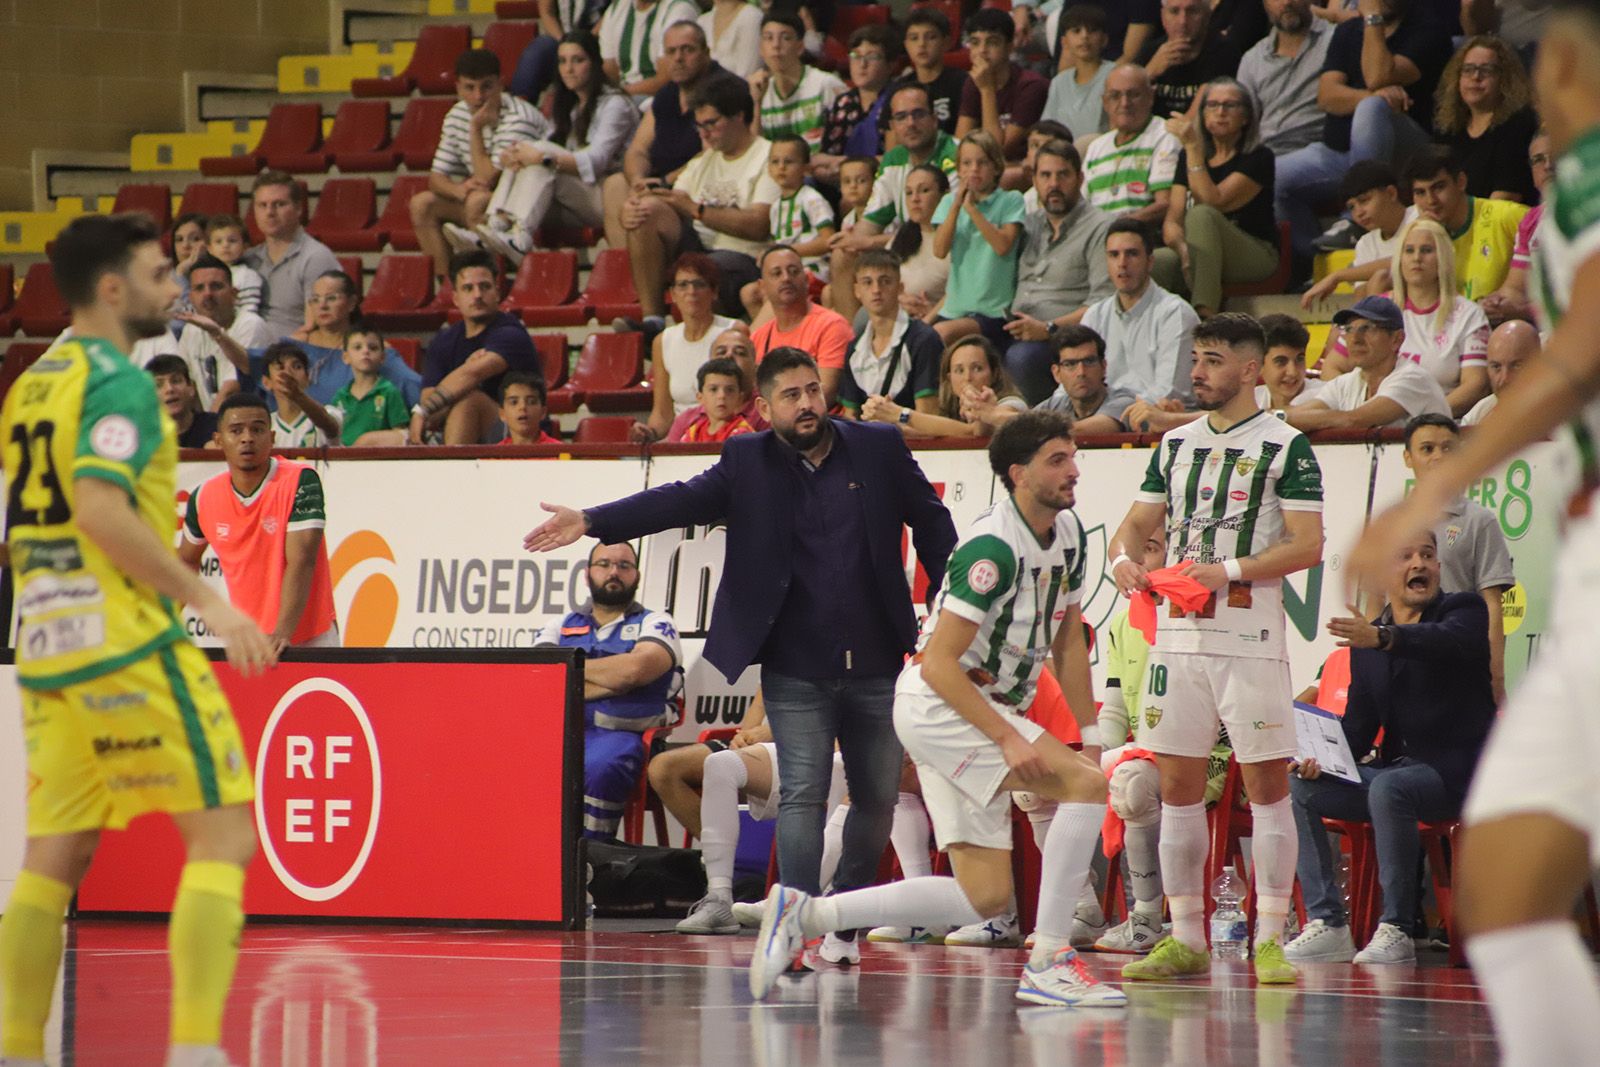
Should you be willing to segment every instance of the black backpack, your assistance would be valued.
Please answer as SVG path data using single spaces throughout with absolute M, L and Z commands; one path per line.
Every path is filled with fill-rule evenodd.
M 707 880 L 698 850 L 627 844 L 622 842 L 585 839 L 585 858 L 589 873 L 588 889 L 597 917 L 680 917 L 707 892 Z

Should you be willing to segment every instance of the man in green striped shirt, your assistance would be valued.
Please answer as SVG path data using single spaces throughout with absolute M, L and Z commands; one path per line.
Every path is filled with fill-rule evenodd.
M 1154 92 L 1148 72 L 1137 64 L 1124 64 L 1114 69 L 1105 82 L 1104 106 L 1111 128 L 1091 142 L 1083 158 L 1086 196 L 1091 204 L 1114 215 L 1127 215 L 1148 224 L 1158 224 L 1165 216 L 1181 145 L 1153 114 Z
M 801 136 L 815 150 L 820 146 L 825 119 L 835 100 L 847 86 L 835 75 L 803 63 L 804 24 L 796 14 L 775 9 L 763 18 L 761 32 L 761 54 L 766 69 L 751 77 L 752 88 L 759 93 L 758 123 L 760 135 L 770 140 L 783 136 Z

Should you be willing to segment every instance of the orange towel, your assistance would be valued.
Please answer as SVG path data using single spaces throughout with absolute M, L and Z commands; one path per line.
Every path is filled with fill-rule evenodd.
M 1201 610 L 1213 592 L 1185 573 L 1193 564 L 1185 563 L 1148 572 L 1150 589 L 1139 592 L 1131 600 L 1129 611 L 1130 622 L 1143 633 L 1150 644 L 1155 642 L 1157 626 L 1155 606 L 1157 596 L 1165 598 L 1186 612 Z

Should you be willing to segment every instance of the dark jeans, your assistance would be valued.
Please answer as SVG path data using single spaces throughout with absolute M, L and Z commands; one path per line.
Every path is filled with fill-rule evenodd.
M 875 884 L 879 862 L 889 839 L 904 753 L 893 726 L 894 676 L 813 681 L 763 669 L 761 681 L 767 716 L 777 748 L 782 791 L 776 832 L 781 883 L 812 894 L 819 893 L 823 830 L 836 740 L 843 759 L 851 806 L 844 828 L 842 856 L 833 883 L 839 891 Z
M 1325 773 L 1312 781 L 1291 777 L 1291 793 L 1299 836 L 1298 872 L 1308 919 L 1321 919 L 1334 927 L 1347 924 L 1328 835 L 1320 820 L 1327 818 L 1372 823 L 1383 906 L 1379 921 L 1409 929 L 1417 907 L 1417 876 L 1420 841 L 1417 822 L 1454 819 L 1459 813 L 1460 803 L 1451 798 L 1438 772 L 1427 764 L 1404 760 L 1382 768 L 1360 767 L 1361 785 Z

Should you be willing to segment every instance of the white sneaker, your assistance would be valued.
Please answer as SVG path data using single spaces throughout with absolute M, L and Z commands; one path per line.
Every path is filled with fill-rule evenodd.
M 505 257 L 516 264 L 520 264 L 532 247 L 531 235 L 524 229 L 517 229 L 507 232 L 497 231 L 487 224 L 482 224 L 477 229 L 477 236 L 481 238 L 482 245 L 492 252 Z
M 933 929 L 917 926 L 906 927 L 880 926 L 869 931 L 865 937 L 868 942 L 879 943 L 924 944 L 942 940 L 944 934 L 936 933 Z
M 757 902 L 732 902 L 731 907 L 731 912 L 738 923 L 743 927 L 760 927 L 765 913 L 765 901 Z
M 694 905 L 687 917 L 680 921 L 675 928 L 679 934 L 697 934 L 717 935 L 738 933 L 742 925 L 733 913 L 730 899 L 719 894 L 709 894 Z
M 1108 930 L 1094 942 L 1093 948 L 1097 951 L 1119 953 L 1147 954 L 1164 935 L 1163 925 L 1157 920 L 1150 919 L 1135 910 L 1124 922 Z
M 1294 963 L 1347 963 L 1352 961 L 1356 955 L 1351 932 L 1348 926 L 1332 926 L 1320 918 L 1309 921 L 1301 934 L 1283 947 L 1285 959 Z
M 1093 947 L 1099 938 L 1107 932 L 1109 925 L 1103 912 L 1098 904 L 1079 903 L 1075 909 L 1069 940 L 1069 944 L 1076 949 L 1085 949 Z
M 1366 947 L 1354 956 L 1353 962 L 1360 964 L 1393 964 L 1414 963 L 1416 959 L 1414 944 L 1409 934 L 1398 926 L 1380 922 Z
M 830 932 L 825 936 L 817 953 L 822 960 L 832 964 L 859 965 L 861 960 L 860 944 L 856 939 L 846 940 L 836 933 Z
M 810 899 L 807 893 L 779 885 L 773 886 L 766 900 L 765 909 L 749 971 L 749 986 L 752 998 L 762 1000 L 778 979 L 804 953 L 806 941 L 800 917 Z
M 1036 970 L 1030 962 L 1023 970 L 1015 996 L 1020 1001 L 1054 1006 L 1125 1007 L 1128 999 L 1120 988 L 1101 983 L 1092 976 L 1075 950 L 1069 948 L 1059 951 L 1049 964 Z
M 978 922 L 958 929 L 945 936 L 944 944 L 949 946 L 1000 947 L 1016 947 L 1021 943 L 1021 937 L 1017 916 L 1013 913 Z
M 479 234 L 470 229 L 451 222 L 445 222 L 442 226 L 443 236 L 451 250 L 455 252 L 461 252 L 481 249 L 484 244 Z

